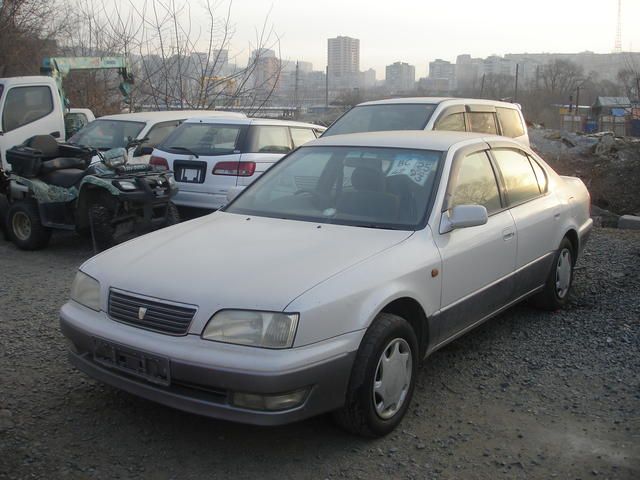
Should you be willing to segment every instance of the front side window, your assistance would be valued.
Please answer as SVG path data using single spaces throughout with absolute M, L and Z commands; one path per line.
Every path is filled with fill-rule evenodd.
M 520 116 L 517 110 L 509 108 L 505 108 L 497 107 L 496 110 L 497 114 L 502 130 L 502 135 L 513 138 L 523 136 L 525 133 Z
M 400 130 L 423 130 L 426 126 L 437 105 L 433 104 L 384 104 L 380 105 L 368 105 L 356 106 L 340 118 L 324 132 L 323 136 L 337 135 L 341 134 L 365 132 Z
M 249 187 L 225 210 L 231 213 L 366 227 L 415 230 L 426 215 L 439 164 L 444 152 L 390 148 L 311 146 L 301 148 L 270 169 L 256 182 Z
M 433 130 L 454 131 L 459 131 L 463 132 L 466 131 L 464 113 L 455 113 L 438 120 Z
M 300 128 L 292 128 L 290 129 L 293 142 L 294 148 L 297 148 L 302 145 L 312 140 L 316 139 L 315 133 L 312 129 Z
M 87 125 L 70 138 L 68 142 L 102 150 L 108 150 L 114 148 L 124 148 L 131 140 L 135 139 L 145 126 L 144 122 L 120 121 L 122 120 L 97 119 Z
M 283 154 L 291 151 L 291 146 L 289 137 L 288 128 L 283 126 L 255 126 L 253 128 L 256 136 L 255 145 L 252 151 L 259 153 L 270 153 Z
M 456 166 L 452 174 L 452 180 L 451 197 L 449 208 L 461 205 L 484 205 L 489 215 L 501 209 L 501 202 L 496 178 L 488 156 L 485 152 L 479 152 L 464 157 Z
M 26 87 L 15 87 L 10 89 L 7 93 L 3 111 L 2 126 L 5 133 L 33 122 L 44 117 L 53 111 L 53 100 L 50 88 L 46 86 L 30 86 Z
M 239 125 L 231 125 L 207 123 L 183 123 L 172 132 L 162 143 L 161 150 L 170 151 L 175 147 L 180 152 L 179 148 L 187 149 L 199 155 L 207 156 L 226 155 L 235 153 L 239 153 L 239 149 L 242 135 L 246 127 Z
M 497 127 L 494 113 L 488 112 L 472 112 L 467 114 L 467 118 L 469 119 L 470 127 L 470 131 L 480 133 L 493 134 L 497 134 Z
M 537 179 L 528 157 L 525 154 L 515 150 L 499 149 L 493 151 L 496 162 L 504 180 L 510 205 L 515 205 L 527 201 L 540 195 L 540 191 Z

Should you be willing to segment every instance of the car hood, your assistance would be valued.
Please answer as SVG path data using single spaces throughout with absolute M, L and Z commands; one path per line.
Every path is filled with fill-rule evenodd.
M 110 287 L 144 295 L 198 306 L 200 311 L 209 315 L 222 308 L 242 308 L 281 311 L 296 297 L 335 274 L 408 238 L 414 232 L 364 228 L 241 215 L 218 212 L 210 215 L 155 232 L 133 240 L 102 253 L 84 264 L 82 270 L 100 281 L 105 298 Z

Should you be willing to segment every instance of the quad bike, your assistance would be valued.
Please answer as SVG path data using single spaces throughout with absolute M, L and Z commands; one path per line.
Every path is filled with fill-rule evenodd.
M 6 158 L 11 167 L 11 172 L 0 172 L 0 193 L 6 197 L 5 230 L 9 238 L 21 249 L 30 250 L 40 249 L 47 245 L 53 229 L 73 230 L 82 235 L 92 237 L 95 250 L 102 250 L 140 234 L 179 222 L 179 215 L 171 199 L 178 191 L 172 173 L 147 165 L 127 165 L 127 149 L 117 148 L 103 152 L 87 147 L 58 142 L 48 134 L 30 138 L 23 144 L 7 150 Z M 97 154 L 99 162 L 90 163 Z

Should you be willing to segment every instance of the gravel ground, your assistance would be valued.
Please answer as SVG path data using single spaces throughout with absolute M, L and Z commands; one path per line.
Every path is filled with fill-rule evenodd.
M 421 369 L 411 410 L 398 430 L 382 440 L 365 440 L 344 434 L 325 416 L 280 428 L 260 428 L 206 419 L 166 408 L 94 382 L 67 365 L 64 340 L 58 330 L 57 311 L 66 298 L 75 269 L 92 253 L 89 245 L 70 235 L 55 236 L 49 248 L 39 252 L 21 252 L 0 238 L 0 438 L 0 478 L 110 478 L 196 479 L 207 478 L 417 478 L 640 479 L 640 233 L 598 229 L 579 264 L 571 309 L 554 313 L 542 313 L 525 305 L 512 309 L 434 354 Z

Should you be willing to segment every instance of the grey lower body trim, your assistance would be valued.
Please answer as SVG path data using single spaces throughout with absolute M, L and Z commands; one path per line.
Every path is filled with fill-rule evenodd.
M 436 345 L 430 349 L 429 353 L 433 352 L 506 309 L 543 289 L 553 263 L 555 252 L 549 252 L 538 259 L 520 268 L 511 274 L 468 296 L 442 310 L 432 318 L 432 324 L 437 327 L 438 337 Z
M 343 405 L 356 352 L 347 353 L 321 363 L 314 364 L 306 368 L 285 373 L 260 374 L 232 372 L 208 366 L 170 360 L 170 385 L 162 386 L 108 367 L 94 361 L 92 349 L 93 341 L 91 336 L 75 328 L 61 319 L 61 329 L 72 345 L 68 359 L 77 369 L 102 382 L 149 400 L 177 409 L 209 417 L 250 424 L 270 426 L 290 423 L 339 408 Z M 230 402 L 232 392 L 243 392 L 263 394 L 276 394 L 294 391 L 309 386 L 310 392 L 302 405 L 293 409 L 276 412 L 256 411 L 235 407 Z

